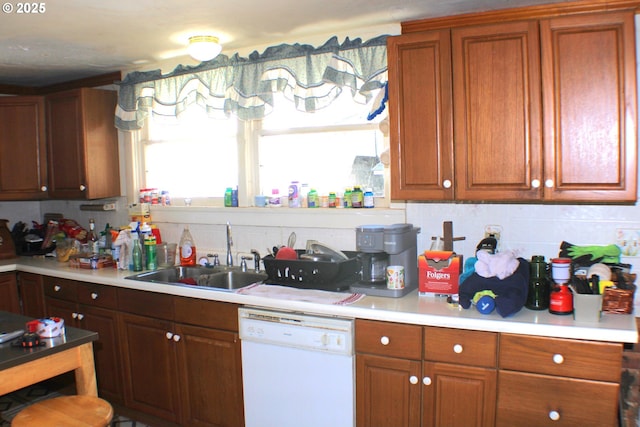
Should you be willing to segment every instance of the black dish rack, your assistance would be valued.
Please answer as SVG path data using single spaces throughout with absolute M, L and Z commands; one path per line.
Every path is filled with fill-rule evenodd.
M 342 251 L 349 259 L 337 262 L 325 261 L 314 261 L 302 259 L 291 260 L 277 259 L 271 255 L 264 256 L 263 261 L 268 278 L 264 283 L 279 284 L 304 289 L 313 289 L 333 291 L 341 291 L 348 290 L 349 286 L 360 279 L 360 263 L 356 252 L 350 251 Z M 307 252 L 304 250 L 296 250 L 298 257 Z

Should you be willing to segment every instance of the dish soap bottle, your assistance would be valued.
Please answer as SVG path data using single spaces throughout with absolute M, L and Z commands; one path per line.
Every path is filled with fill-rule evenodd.
M 188 226 L 185 226 L 181 237 L 179 246 L 180 260 L 180 266 L 192 266 L 196 265 L 196 248 L 195 243 L 189 231 Z

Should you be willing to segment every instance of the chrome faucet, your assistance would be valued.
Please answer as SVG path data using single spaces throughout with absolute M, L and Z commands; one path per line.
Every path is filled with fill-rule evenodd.
M 259 273 L 260 271 L 260 262 L 261 258 L 259 253 L 256 249 L 252 249 L 251 252 L 252 256 L 253 254 L 254 264 L 254 269 L 256 273 Z
M 231 232 L 231 226 L 229 222 L 226 223 L 226 224 L 227 256 L 227 266 L 233 266 L 233 258 L 231 248 L 233 245 L 232 237 Z

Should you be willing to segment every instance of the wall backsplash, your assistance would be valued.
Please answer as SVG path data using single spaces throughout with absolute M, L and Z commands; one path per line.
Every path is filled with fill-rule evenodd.
M 574 244 L 583 245 L 592 244 L 603 245 L 615 242 L 617 228 L 640 230 L 640 210 L 639 206 L 581 205 L 478 204 L 408 203 L 403 216 L 389 217 L 384 209 L 366 210 L 367 216 L 360 222 L 353 220 L 357 224 L 369 224 L 397 222 L 397 218 L 406 218 L 406 222 L 422 228 L 417 240 L 419 252 L 430 247 L 432 236 L 441 235 L 443 221 L 452 221 L 454 236 L 466 237 L 464 241 L 454 242 L 454 249 L 466 257 L 474 255 L 476 245 L 483 236 L 485 225 L 495 224 L 502 226 L 501 250 L 515 250 L 526 259 L 539 254 L 549 258 L 557 255 L 560 243 L 564 240 Z M 263 256 L 269 248 L 277 244 L 284 244 L 292 230 L 297 236 L 296 248 L 303 248 L 307 239 L 316 239 L 339 249 L 350 250 L 355 249 L 355 232 L 353 225 L 334 225 L 324 221 L 320 226 L 312 217 L 296 226 L 287 226 L 291 221 L 282 222 L 274 216 L 274 225 L 265 224 L 263 212 L 257 213 L 261 218 L 257 225 L 251 225 L 251 216 L 240 223 L 233 218 L 238 211 L 229 211 L 228 220 L 232 223 L 234 244 L 234 258 L 240 252 L 247 253 L 252 249 L 258 249 Z M 117 211 L 103 212 L 81 211 L 79 207 L 82 201 L 0 202 L 0 217 L 8 219 L 11 227 L 18 221 L 29 222 L 33 219 L 41 223 L 45 212 L 56 212 L 75 219 L 87 227 L 89 218 L 95 218 L 98 229 L 102 229 L 107 222 L 113 225 L 123 225 L 128 223 L 128 212 L 125 198 L 120 198 Z M 214 252 L 224 254 L 225 248 L 225 220 L 202 221 L 201 215 L 195 216 L 186 211 L 178 222 L 174 219 L 154 221 L 160 229 L 164 240 L 178 242 L 184 224 L 189 224 L 197 244 L 199 256 Z M 623 261 L 634 265 L 634 271 L 640 270 L 640 258 L 626 256 Z

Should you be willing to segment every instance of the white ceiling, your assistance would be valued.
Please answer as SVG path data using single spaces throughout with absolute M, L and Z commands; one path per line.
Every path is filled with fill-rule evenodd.
M 166 73 L 178 64 L 197 65 L 186 53 L 186 43 L 189 36 L 204 33 L 217 35 L 223 45 L 223 54 L 230 56 L 237 52 L 243 55 L 273 45 L 298 42 L 317 45 L 337 34 L 341 43 L 346 36 L 365 39 L 381 34 L 399 34 L 399 23 L 408 20 L 478 11 L 557 2 L 562 0 L 268 0 L 55 0 L 42 2 L 45 8 L 43 13 L 17 14 L 18 2 L 7 0 L 0 14 L 0 84 L 38 87 L 118 71 L 162 69 Z

